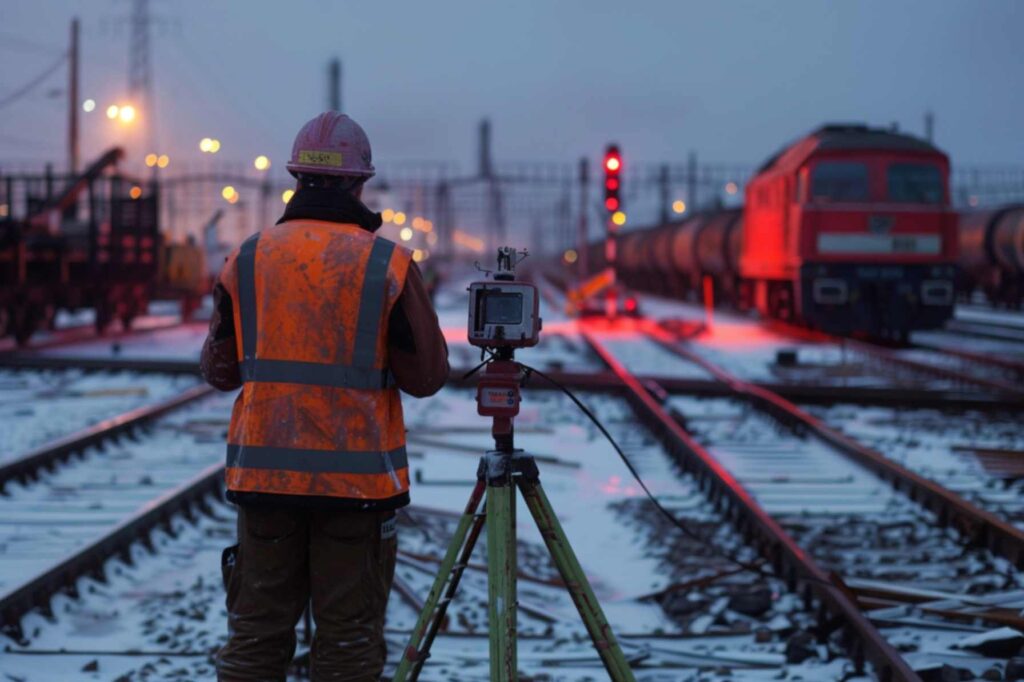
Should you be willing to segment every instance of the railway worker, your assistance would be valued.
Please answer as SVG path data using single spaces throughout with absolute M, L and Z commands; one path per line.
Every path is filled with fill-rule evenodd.
M 220 680 L 284 680 L 296 647 L 295 627 L 311 598 L 316 631 L 311 654 L 313 680 L 378 680 L 385 662 L 384 617 L 396 560 L 396 510 L 410 502 L 400 390 L 417 397 L 433 395 L 444 385 L 448 372 L 447 348 L 420 273 L 409 252 L 374 234 L 383 221 L 360 201 L 364 182 L 374 175 L 369 142 L 362 128 L 343 113 L 327 112 L 308 122 L 297 135 L 288 169 L 297 179 L 297 188 L 278 224 L 248 239 L 228 257 L 214 290 L 215 310 L 200 361 L 204 378 L 219 390 L 243 389 L 234 404 L 228 435 L 226 481 L 228 498 L 239 506 L 237 555 L 225 551 L 229 640 L 216 657 Z

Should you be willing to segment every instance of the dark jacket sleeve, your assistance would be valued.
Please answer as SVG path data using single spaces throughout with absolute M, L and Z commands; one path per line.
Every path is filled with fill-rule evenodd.
M 437 393 L 443 386 L 449 375 L 448 349 L 421 273 L 415 263 L 411 263 L 404 288 L 393 308 L 389 320 L 388 356 L 389 366 L 400 389 L 414 397 L 425 397 Z
M 218 390 L 229 391 L 239 388 L 242 384 L 237 356 L 232 299 L 222 284 L 216 283 L 213 293 L 213 310 L 208 335 L 203 345 L 200 358 L 200 371 L 205 381 Z

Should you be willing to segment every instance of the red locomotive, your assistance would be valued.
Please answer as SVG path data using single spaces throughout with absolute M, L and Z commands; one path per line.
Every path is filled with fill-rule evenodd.
M 789 145 L 766 162 L 747 186 L 745 209 L 709 213 L 622 236 L 619 274 L 629 286 L 673 296 L 700 295 L 703 278 L 711 278 L 717 298 L 731 300 L 742 308 L 755 307 L 764 315 L 840 334 L 901 338 L 912 330 L 940 327 L 953 313 L 957 254 L 957 215 L 950 207 L 948 156 L 927 142 L 901 133 L 858 125 L 828 125 Z

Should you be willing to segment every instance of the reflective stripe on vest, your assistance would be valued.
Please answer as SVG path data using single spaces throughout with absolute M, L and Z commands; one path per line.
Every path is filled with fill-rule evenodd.
M 255 264 L 259 232 L 242 243 L 238 258 L 238 290 L 243 356 L 240 368 L 242 382 L 267 382 L 368 390 L 394 387 L 394 378 L 390 371 L 374 368 L 379 328 L 385 306 L 389 265 L 395 245 L 387 240 L 377 239 L 373 242 L 367 263 L 360 298 L 358 319 L 351 365 L 284 360 L 256 359 L 257 316 Z
M 226 467 L 243 467 L 247 469 L 266 469 L 295 471 L 309 473 L 379 474 L 394 474 L 396 469 L 406 468 L 408 464 L 406 449 L 404 445 L 387 452 L 345 452 L 262 446 L 228 444 Z

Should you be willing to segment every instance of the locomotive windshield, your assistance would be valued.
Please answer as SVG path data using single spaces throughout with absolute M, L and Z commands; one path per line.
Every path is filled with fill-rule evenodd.
M 908 203 L 941 204 L 944 199 L 944 191 L 942 177 L 940 169 L 934 165 L 915 163 L 895 163 L 888 166 L 887 175 L 888 197 L 891 202 Z
M 867 201 L 869 196 L 868 168 L 866 164 L 860 162 L 840 161 L 821 161 L 814 166 L 811 179 L 811 200 L 817 202 L 858 202 Z

